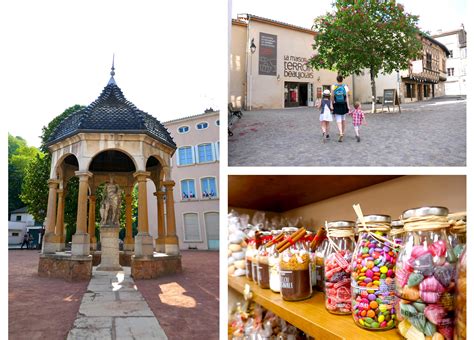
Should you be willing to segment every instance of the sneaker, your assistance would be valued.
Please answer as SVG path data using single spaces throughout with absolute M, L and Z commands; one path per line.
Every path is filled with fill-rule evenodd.
M 356 136 L 357 142 L 360 142 L 360 136 Z
M 326 139 L 329 139 L 329 134 L 327 134 L 326 137 Z
M 343 140 L 343 135 L 340 135 L 338 141 L 338 142 L 342 142 Z

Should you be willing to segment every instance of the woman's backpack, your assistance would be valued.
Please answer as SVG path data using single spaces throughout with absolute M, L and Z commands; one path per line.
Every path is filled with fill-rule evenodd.
M 334 99 L 335 103 L 345 103 L 346 101 L 346 93 L 345 84 L 340 84 L 342 85 L 336 84 L 336 87 L 334 91 Z

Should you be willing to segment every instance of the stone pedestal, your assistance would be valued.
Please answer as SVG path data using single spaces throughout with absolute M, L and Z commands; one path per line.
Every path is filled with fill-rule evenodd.
M 126 237 L 124 241 L 123 248 L 124 252 L 125 251 L 133 252 L 134 250 L 134 242 L 133 238 L 128 238 Z
M 43 243 L 44 241 L 43 249 L 43 253 L 46 254 L 53 254 L 61 250 L 61 241 L 59 236 L 54 234 L 55 233 L 46 233 L 44 236 Z
M 165 245 L 165 240 L 162 238 L 158 238 L 155 240 L 156 244 L 156 251 L 160 253 L 164 253 L 166 252 Z
M 39 259 L 38 274 L 41 277 L 60 278 L 69 281 L 75 281 L 90 280 L 92 276 L 92 256 L 72 256 L 69 254 L 61 253 L 59 254 L 41 254 Z
M 119 232 L 119 227 L 113 226 L 101 226 L 100 231 L 101 229 L 101 262 L 97 269 L 97 270 L 102 271 L 113 271 L 122 270 L 119 261 L 119 240 L 118 236 Z
M 152 236 L 148 234 L 148 232 L 143 233 L 139 232 L 135 237 L 135 255 L 139 257 L 150 256 L 154 255 L 153 254 L 153 240 Z
M 131 261 L 131 276 L 135 279 L 152 279 L 171 274 L 179 273 L 182 272 L 181 259 L 181 255 L 170 255 L 154 253 L 154 255 L 149 257 L 132 256 Z
M 72 247 L 71 249 L 72 255 L 77 256 L 86 256 L 90 254 L 90 238 L 88 234 L 86 233 L 80 234 L 76 233 L 76 234 L 72 236 Z

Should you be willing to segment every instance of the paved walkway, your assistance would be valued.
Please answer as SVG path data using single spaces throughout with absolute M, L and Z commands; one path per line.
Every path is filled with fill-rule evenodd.
M 67 340 L 90 340 L 95 339 L 99 340 L 140 339 L 168 339 L 159 323 L 130 276 L 130 268 L 125 266 L 124 271 L 114 272 L 97 271 L 94 266 L 93 276 L 82 299 L 78 314 L 73 327 L 68 335 Z
M 322 144 L 319 116 L 315 108 L 295 108 L 276 110 L 261 110 L 245 112 L 243 118 L 236 123 L 233 129 L 234 136 L 229 138 L 229 166 L 466 166 L 466 99 L 445 97 L 418 103 L 402 104 L 402 113 L 388 113 L 366 114 L 368 125 L 361 127 L 361 143 L 356 143 L 350 116 L 347 121 L 346 137 L 343 143 L 337 143 L 337 129 L 335 121 L 331 123 L 330 141 Z M 370 106 L 364 104 L 363 111 L 368 112 Z

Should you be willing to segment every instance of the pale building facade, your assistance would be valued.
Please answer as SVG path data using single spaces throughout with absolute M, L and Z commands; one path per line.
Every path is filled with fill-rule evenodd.
M 219 250 L 219 244 L 219 139 L 219 111 L 211 111 L 199 115 L 178 119 L 163 123 L 167 129 L 178 147 L 171 161 L 171 173 L 176 184 L 174 192 L 176 231 L 178 235 L 180 249 Z M 156 215 L 156 197 L 152 196 L 152 190 L 148 190 L 149 196 L 149 222 L 151 226 L 157 225 L 154 219 Z M 158 233 L 152 229 L 151 234 L 156 237 Z M 154 186 L 150 182 L 148 186 Z
M 27 207 L 22 207 L 24 208 L 17 209 L 11 212 L 10 217 L 8 224 L 8 244 L 20 244 L 23 240 L 23 235 L 27 232 L 29 227 L 34 227 L 35 223 L 33 216 L 27 212 Z
M 243 108 L 247 110 L 260 109 L 278 109 L 287 107 L 308 106 L 314 106 L 318 98 L 321 98 L 322 91 L 336 83 L 337 72 L 325 70 L 315 70 L 305 64 L 315 52 L 312 47 L 316 31 L 248 14 L 244 14 L 233 20 L 231 34 L 229 101 L 235 107 Z M 343 80 L 352 89 L 352 76 Z
M 446 65 L 447 71 L 447 79 L 445 83 L 445 91 L 446 95 L 466 95 L 467 93 L 466 85 L 467 75 L 467 34 L 463 27 L 457 30 L 442 32 L 438 32 L 432 36 L 440 42 L 445 45 L 449 52 Z
M 445 95 L 446 67 L 446 62 L 449 51 L 443 44 L 429 36 L 425 35 L 420 36 L 422 44 L 422 49 L 419 60 L 409 61 L 407 70 L 395 71 L 389 74 L 380 74 L 375 78 L 376 86 L 376 97 L 381 100 L 385 89 L 396 89 L 399 99 L 403 103 L 415 102 Z M 353 76 L 353 89 L 354 99 L 363 103 L 370 103 L 372 99 L 370 72 L 367 68 L 362 74 Z

